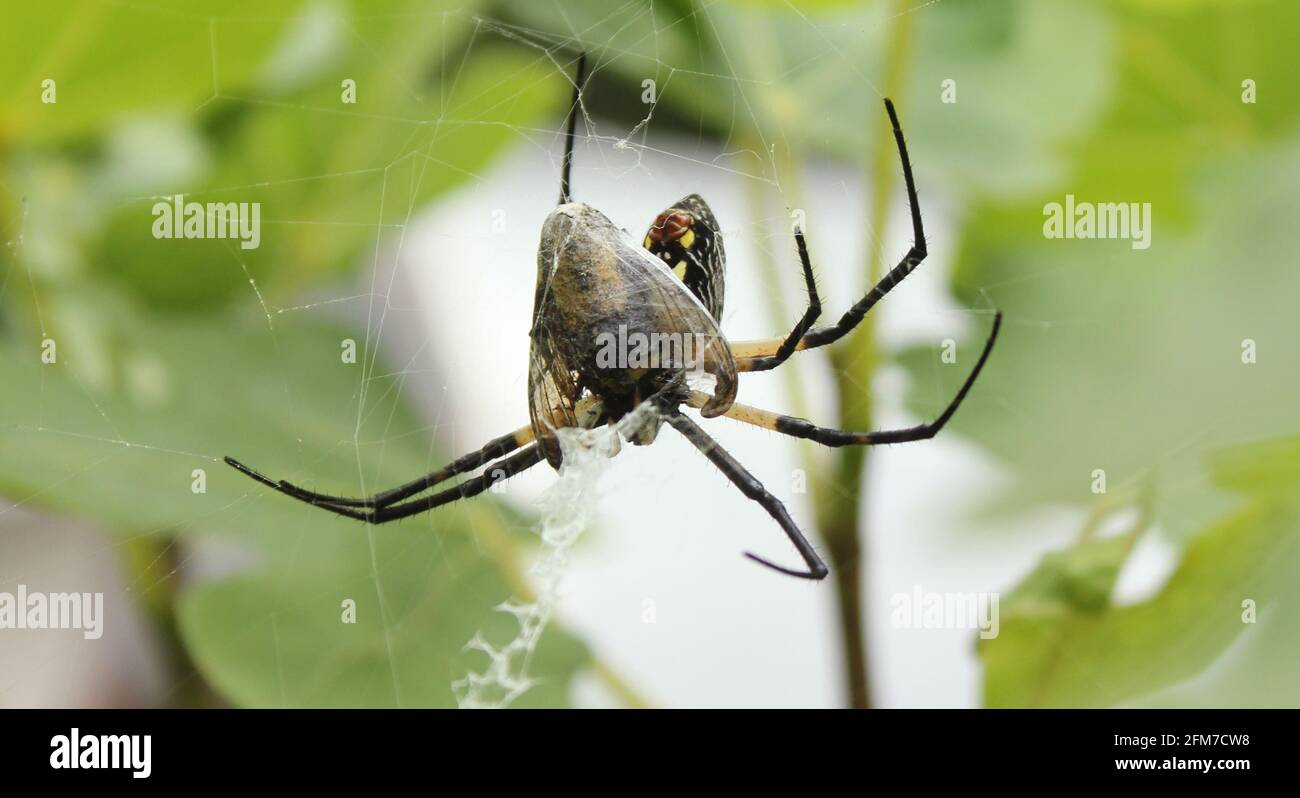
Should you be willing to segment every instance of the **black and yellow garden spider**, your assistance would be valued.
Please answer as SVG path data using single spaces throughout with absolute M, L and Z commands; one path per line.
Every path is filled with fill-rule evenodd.
M 895 267 L 833 325 L 813 328 L 822 308 L 802 230 L 793 233 L 809 297 L 808 309 L 786 337 L 729 344 L 718 327 L 723 307 L 725 256 L 718 223 L 702 197 L 690 194 L 659 215 L 641 243 L 633 240 L 593 207 L 570 200 L 570 174 L 586 57 L 580 55 L 568 118 L 559 205 L 545 221 L 541 235 L 531 337 L 529 392 L 530 424 L 407 484 L 360 499 L 316 493 L 284 481 L 273 480 L 227 456 L 227 463 L 260 483 L 299 500 L 343 516 L 375 524 L 399 520 L 484 491 L 496 481 L 518 474 L 545 459 L 558 470 L 563 459 L 555 430 L 567 427 L 593 428 L 618 422 L 646 401 L 656 410 L 626 436 L 635 444 L 652 443 L 663 420 L 681 433 L 749 498 L 759 503 L 778 523 L 803 558 L 807 570 L 788 569 L 748 552 L 746 556 L 780 572 L 805 579 L 824 579 L 828 569 L 777 498 L 681 410 L 683 406 L 697 408 L 705 418 L 721 416 L 833 447 L 907 442 L 932 438 L 951 418 L 983 368 L 997 337 L 1001 321 L 1000 311 L 975 366 L 945 410 L 934 421 L 895 431 L 852 432 L 820 427 L 808 421 L 736 403 L 737 373 L 775 369 L 798 351 L 829 345 L 851 332 L 875 304 L 917 267 L 927 253 L 917 193 L 902 131 L 892 101 L 885 100 L 903 170 L 915 242 Z M 610 362 L 603 351 L 612 339 L 651 341 L 650 352 L 664 357 Z M 414 499 L 437 484 L 486 466 L 482 473 L 447 489 Z

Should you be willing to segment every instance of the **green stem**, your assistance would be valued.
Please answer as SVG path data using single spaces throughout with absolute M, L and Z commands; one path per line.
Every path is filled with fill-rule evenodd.
M 649 708 L 651 706 L 645 698 L 608 664 L 598 659 L 594 659 L 591 666 L 594 674 L 599 678 L 606 688 L 628 708 L 639 709 Z
M 162 647 L 165 664 L 176 684 L 165 698 L 167 706 L 175 708 L 209 708 L 226 706 L 225 701 L 208 682 L 184 642 L 177 613 L 180 581 L 172 576 L 180 573 L 185 566 L 184 543 L 173 534 L 163 535 L 136 535 L 127 537 L 121 547 L 124 554 L 124 563 L 131 576 L 131 584 L 138 586 L 137 603 L 142 613 L 153 623 Z
M 833 460 L 828 478 L 816 480 L 819 531 L 827 546 L 837 585 L 838 615 L 850 707 L 865 708 L 872 706 L 865 634 L 864 568 L 862 546 L 868 530 L 859 522 L 867 478 L 867 453 L 860 447 L 844 447 Z M 850 337 L 830 351 L 835 374 L 841 429 L 874 429 L 870 392 L 863 396 L 862 385 L 870 386 L 882 359 L 878 346 L 874 316 L 868 315 Z M 896 184 L 897 167 L 886 124 L 877 124 L 869 177 L 871 188 L 867 234 L 879 237 L 887 227 L 891 197 Z M 887 34 L 888 46 L 883 67 L 882 90 L 886 96 L 897 96 L 903 85 L 907 55 L 912 39 L 914 15 L 907 13 L 903 3 L 895 1 L 891 12 L 892 28 Z M 879 282 L 884 270 L 881 246 L 868 247 L 868 278 L 870 286 Z

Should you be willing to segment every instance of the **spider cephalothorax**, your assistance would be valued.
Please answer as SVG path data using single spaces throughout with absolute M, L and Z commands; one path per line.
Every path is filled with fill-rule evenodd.
M 805 570 L 786 568 L 752 554 L 746 556 L 783 573 L 810 579 L 823 579 L 828 569 L 778 499 L 681 410 L 695 407 L 705 418 L 723 415 L 752 425 L 831 446 L 898 443 L 932 438 L 956 411 L 986 363 L 1000 329 L 1001 313 L 995 313 L 991 332 L 972 370 L 944 411 L 934 421 L 902 429 L 858 432 L 819 427 L 807 421 L 736 403 L 738 373 L 773 369 L 797 352 L 830 344 L 852 331 L 872 307 L 914 270 L 927 254 L 916 189 L 903 135 L 892 102 L 884 100 L 903 170 L 913 230 L 913 245 L 896 266 L 833 325 L 814 328 L 821 306 L 803 233 L 796 227 L 794 237 L 810 302 L 802 317 L 784 338 L 729 343 L 719 328 L 724 298 L 725 255 L 718 223 L 703 198 L 691 193 L 657 216 L 642 242 L 637 242 L 593 207 L 570 200 L 569 177 L 586 58 L 580 55 L 568 121 L 559 204 L 542 226 L 531 332 L 529 387 L 530 424 L 405 485 L 360 500 L 318 493 L 269 478 L 229 457 L 227 463 L 273 489 L 340 515 L 372 523 L 395 521 L 484 491 L 497 480 L 507 478 L 546 459 L 556 469 L 562 465 L 555 430 L 565 427 L 589 428 L 618 421 L 643 402 L 652 402 L 658 411 L 629 435 L 634 443 L 650 443 L 664 421 L 685 436 L 749 498 L 760 504 L 781 527 L 804 561 Z M 483 472 L 450 488 L 413 499 L 441 482 L 484 468 Z
M 707 203 L 697 194 L 689 194 L 660 214 L 651 225 L 642 244 L 652 255 L 661 259 L 673 273 L 700 301 L 714 319 L 720 323 L 725 296 L 725 253 L 718 223 Z

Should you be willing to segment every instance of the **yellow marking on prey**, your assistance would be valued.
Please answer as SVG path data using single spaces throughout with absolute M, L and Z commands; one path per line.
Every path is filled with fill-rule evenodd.
M 695 232 L 691 229 L 687 229 L 684 234 L 682 234 L 678 240 L 683 248 L 690 249 L 693 245 L 695 241 Z
M 679 261 L 677 265 L 673 269 L 673 274 L 680 280 L 684 281 L 687 271 L 687 261 Z
M 647 249 L 652 249 L 652 238 L 648 233 L 643 243 L 643 247 Z

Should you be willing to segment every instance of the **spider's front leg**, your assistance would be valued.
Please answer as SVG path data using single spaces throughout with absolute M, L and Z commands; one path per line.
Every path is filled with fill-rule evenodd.
M 524 427 L 493 440 L 480 449 L 463 456 L 444 467 L 400 486 L 365 498 L 351 498 L 313 492 L 283 480 L 274 480 L 230 457 L 223 458 L 227 464 L 256 481 L 300 501 L 327 509 L 356 508 L 378 511 L 424 491 L 439 483 L 476 469 L 488 462 L 508 454 L 531 442 L 534 438 L 532 427 Z M 364 512 L 340 514 L 368 521 L 369 515 Z
M 773 369 L 785 361 L 797 350 L 806 348 L 805 336 L 819 317 L 822 309 L 802 228 L 796 227 L 794 233 L 809 299 L 808 306 L 800 320 L 772 354 L 761 356 L 746 355 L 743 351 L 738 351 L 737 347 L 753 346 L 752 342 L 732 345 L 733 354 L 737 359 L 737 371 L 760 371 Z M 761 342 L 765 347 L 772 342 Z
M 497 481 L 514 475 L 541 461 L 541 446 L 533 445 L 516 452 L 534 441 L 536 436 L 530 425 L 492 440 L 479 450 L 465 455 L 440 469 L 402 485 L 365 498 L 349 498 L 310 491 L 284 480 L 275 480 L 230 457 L 223 458 L 227 464 L 259 483 L 298 500 L 343 516 L 371 523 L 383 523 L 412 515 L 458 499 L 478 495 Z M 603 422 L 603 407 L 595 397 L 586 397 L 573 410 L 584 426 L 593 426 Z M 403 503 L 407 499 L 451 478 L 476 470 L 488 463 L 484 474 L 433 495 Z
M 913 231 L 913 244 L 901 260 L 860 300 L 854 305 L 833 325 L 801 332 L 801 336 L 792 342 L 791 338 L 733 342 L 731 348 L 736 358 L 738 371 L 760 371 L 772 369 L 779 365 L 794 352 L 823 346 L 837 341 L 856 327 L 875 304 L 914 270 L 928 255 L 916 187 L 903 133 L 893 104 L 888 98 L 884 102 L 890 119 L 902 166 Z M 801 257 L 807 256 L 801 242 Z M 809 289 L 815 299 L 815 289 Z
M 745 556 L 776 571 L 792 576 L 814 580 L 824 579 L 829 572 L 827 566 L 797 526 L 780 500 L 772 494 L 745 468 L 702 429 L 679 411 L 672 411 L 665 414 L 665 420 L 685 437 L 716 466 L 749 498 L 760 504 L 779 525 L 796 548 L 804 561 L 808 570 L 802 571 L 785 567 L 748 552 Z

